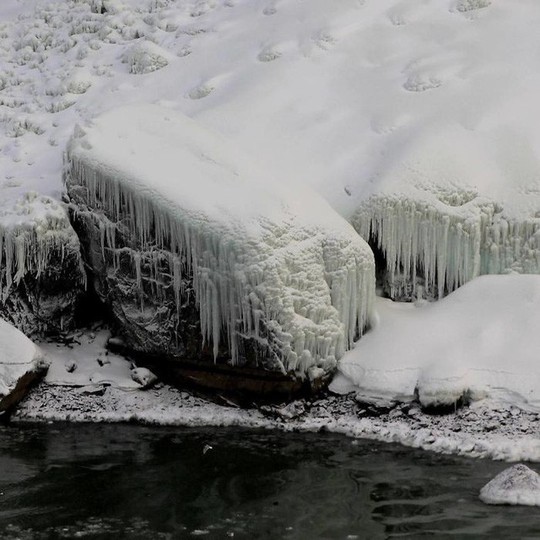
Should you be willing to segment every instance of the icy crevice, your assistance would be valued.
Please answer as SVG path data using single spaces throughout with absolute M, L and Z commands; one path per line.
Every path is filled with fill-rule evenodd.
M 217 358 L 221 342 L 226 342 L 233 365 L 239 361 L 239 340 L 246 337 L 268 345 L 276 363 L 281 363 L 284 371 L 314 377 L 335 367 L 337 361 L 367 326 L 371 315 L 374 296 L 374 264 L 371 250 L 349 225 L 322 202 L 331 219 L 322 219 L 306 203 L 308 217 L 300 217 L 288 208 L 290 201 L 282 200 L 275 206 L 263 200 L 266 194 L 245 181 L 236 168 L 222 161 L 227 152 L 212 156 L 223 140 L 204 142 L 193 123 L 182 117 L 170 122 L 171 111 L 166 111 L 165 133 L 170 127 L 181 140 L 178 147 L 187 145 L 192 153 L 182 162 L 167 154 L 153 158 L 162 164 L 168 161 L 174 172 L 171 183 L 178 181 L 177 192 L 171 195 L 170 184 L 153 186 L 151 177 L 170 173 L 170 169 L 138 173 L 122 160 L 122 136 L 113 158 L 100 150 L 101 131 L 89 127 L 86 133 L 79 132 L 72 140 L 66 155 L 65 180 L 77 212 L 89 208 L 101 225 L 102 256 L 112 255 L 113 265 L 118 265 L 116 232 L 124 229 L 135 242 L 131 249 L 133 281 L 141 285 L 141 259 L 148 261 L 151 253 L 168 253 L 169 276 L 163 276 L 157 263 L 151 270 L 151 278 L 158 287 L 172 282 L 177 307 L 185 300 L 182 288 L 183 276 L 192 277 L 203 338 Z M 246 200 L 221 209 L 223 202 L 212 193 L 212 184 L 193 194 L 198 179 L 188 174 L 192 155 L 205 174 L 219 166 L 219 181 L 229 185 L 226 194 L 235 193 Z M 130 116 L 151 114 L 151 123 L 163 112 L 155 107 L 149 110 L 131 109 Z M 115 122 L 97 120 L 98 127 L 110 132 Z M 187 136 L 177 133 L 188 122 Z M 122 128 L 122 133 L 130 133 L 129 125 Z M 192 144 L 201 144 L 203 148 L 191 149 Z M 246 208 L 246 216 L 237 215 Z
M 405 292 L 405 287 L 412 288 L 413 296 L 422 295 L 417 277 L 422 276 L 426 290 L 434 292 L 439 298 L 452 291 L 474 278 L 482 274 L 525 273 L 540 274 L 540 219 L 536 217 L 521 220 L 506 218 L 501 206 L 485 198 L 466 200 L 461 204 L 450 204 L 451 201 L 422 197 L 414 198 L 396 195 L 376 195 L 365 201 L 356 212 L 351 221 L 358 232 L 365 238 L 373 238 L 385 256 L 392 297 L 401 297 Z

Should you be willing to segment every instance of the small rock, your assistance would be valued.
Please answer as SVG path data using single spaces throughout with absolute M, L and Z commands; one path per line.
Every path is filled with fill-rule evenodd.
M 518 464 L 504 470 L 483 487 L 480 493 L 480 500 L 487 504 L 502 504 L 517 505 L 540 506 L 540 475 L 528 467 L 522 464 Z
M 76 362 L 72 361 L 69 361 L 65 363 L 65 368 L 68 373 L 72 373 L 77 369 L 77 365 Z
M 140 384 L 143 389 L 151 388 L 150 387 L 158 381 L 157 376 L 152 373 L 151 371 L 146 368 L 135 368 L 131 370 L 131 376 L 132 380 Z

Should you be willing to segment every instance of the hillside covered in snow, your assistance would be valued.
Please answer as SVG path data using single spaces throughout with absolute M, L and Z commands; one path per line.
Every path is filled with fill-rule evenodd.
M 540 130 L 537 119 L 540 70 L 538 66 L 540 5 L 531 0 L 133 0 L 4 0 L 0 6 L 0 281 L 4 316 L 24 327 L 16 315 L 26 310 L 33 314 L 27 328 L 61 331 L 83 293 L 90 262 L 80 257 L 80 240 L 68 218 L 63 177 L 70 188 L 71 213 L 99 210 L 104 283 L 130 260 L 130 277 L 102 289 L 118 321 L 133 323 L 132 342 L 159 340 L 173 355 L 188 354 L 165 334 L 181 306 L 187 334 L 194 327 L 215 358 L 223 353 L 237 359 L 237 339 L 255 339 L 260 346 L 260 316 L 264 313 L 263 341 L 283 366 L 304 376 L 310 368 L 330 369 L 368 325 L 375 325 L 373 264 L 368 242 L 374 251 L 380 288 L 393 300 L 439 299 L 481 274 L 540 273 Z M 140 278 L 152 285 L 170 285 L 177 299 L 159 316 L 138 304 Z M 485 294 L 502 289 L 501 299 L 518 296 L 533 283 L 500 281 Z M 458 295 L 424 311 L 455 322 L 451 304 Z M 141 262 L 140 253 L 159 251 L 168 260 L 164 268 Z M 126 259 L 113 259 L 119 229 L 112 222 L 129 230 L 120 247 Z M 510 321 L 512 340 L 527 341 L 529 329 Z M 471 294 L 462 310 L 482 309 L 482 293 Z M 395 394 L 414 392 L 416 381 L 397 384 Z M 31 285 L 48 273 L 49 293 Z M 449 323 L 444 327 L 460 339 L 465 329 Z M 519 377 L 535 368 L 527 355 Z M 126 208 L 137 216 L 126 226 Z M 194 324 L 192 308 L 200 315 Z M 520 302 L 511 307 L 520 314 Z

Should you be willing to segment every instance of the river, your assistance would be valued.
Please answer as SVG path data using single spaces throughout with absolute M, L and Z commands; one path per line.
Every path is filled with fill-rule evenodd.
M 540 509 L 486 506 L 478 500 L 479 488 L 507 465 L 499 462 L 433 454 L 398 446 L 328 434 L 299 434 L 260 430 L 201 428 L 193 429 L 104 424 L 23 424 L 0 427 L 0 539 L 89 538 L 93 539 L 148 538 L 336 539 L 421 538 L 540 538 Z

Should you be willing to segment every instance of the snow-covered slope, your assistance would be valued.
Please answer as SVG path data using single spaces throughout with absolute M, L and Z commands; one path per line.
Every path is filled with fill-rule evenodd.
M 341 0 L 184 0 L 77 0 L 3 1 L 0 10 L 0 98 L 2 151 L 0 155 L 2 206 L 9 209 L 29 190 L 59 198 L 61 154 L 73 125 L 124 103 L 158 103 L 184 113 L 226 136 L 278 180 L 295 178 L 315 188 L 366 237 L 373 230 L 386 253 L 390 273 L 425 274 L 429 286 L 449 291 L 480 273 L 514 270 L 537 273 L 540 267 L 537 234 L 539 190 L 537 99 L 540 81 L 537 57 L 540 7 L 535 0 Z
M 120 267 L 120 253 L 130 252 L 133 282 L 141 288 L 141 279 L 165 285 L 172 281 L 177 309 L 190 299 L 181 282 L 184 275 L 192 276 L 196 302 L 200 311 L 201 329 L 206 342 L 213 344 L 215 358 L 218 354 L 221 335 L 224 331 L 234 364 L 238 361 L 238 337 L 258 339 L 272 350 L 283 371 L 320 377 L 318 370 L 330 371 L 370 320 L 374 296 L 374 263 L 371 250 L 346 221 L 331 209 L 321 197 L 293 181 L 282 185 L 248 162 L 234 146 L 187 117 L 160 107 L 139 105 L 117 109 L 98 118 L 88 127 L 77 130 L 67 152 L 66 177 L 69 194 L 77 201 L 76 212 L 90 212 L 98 220 L 105 215 L 101 252 L 113 253 L 114 272 Z M 126 229 L 139 244 L 116 246 L 117 229 Z M 141 266 L 146 259 L 154 261 L 149 277 L 141 278 Z M 167 271 L 158 265 L 152 254 L 168 256 Z
M 462 397 L 476 399 L 488 396 L 538 408 L 540 404 L 540 373 L 538 366 L 540 311 L 540 275 L 509 275 L 505 276 L 480 276 L 437 303 L 410 304 L 396 303 L 386 299 L 379 299 L 376 304 L 380 322 L 339 362 L 341 375 L 333 384 L 336 390 L 356 389 L 364 396 L 376 396 L 408 401 L 414 398 L 416 392 L 421 403 L 426 406 L 455 404 Z M 354 386 L 347 388 L 347 382 L 352 382 Z

